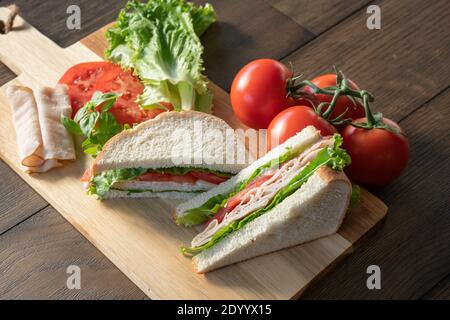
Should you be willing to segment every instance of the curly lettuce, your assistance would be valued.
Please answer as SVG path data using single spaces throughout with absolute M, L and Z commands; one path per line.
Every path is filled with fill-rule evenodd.
M 144 168 L 127 168 L 123 169 L 106 170 L 95 176 L 91 179 L 88 190 L 88 194 L 92 195 L 96 194 L 99 198 L 103 198 L 106 194 L 116 182 L 120 182 L 133 180 L 145 173 L 148 170 Z
M 100 199 L 104 197 L 109 190 L 114 190 L 113 185 L 118 182 L 132 181 L 145 173 L 150 172 L 166 173 L 174 175 L 185 175 L 191 172 L 198 172 L 211 173 L 218 176 L 226 178 L 229 178 L 233 175 L 230 173 L 203 168 L 185 167 L 156 168 L 148 169 L 139 167 L 141 168 L 129 168 L 106 170 L 93 177 L 89 184 L 88 194 L 97 195 Z M 128 194 L 142 192 L 153 192 L 152 190 L 144 189 L 129 189 L 120 191 L 128 191 Z M 198 193 L 201 191 L 185 191 L 191 193 Z M 164 192 L 169 192 L 174 190 L 167 190 Z
M 132 69 L 145 85 L 144 92 L 138 97 L 137 101 L 144 109 L 163 108 L 170 104 L 177 110 L 194 110 L 206 112 L 211 112 L 212 96 L 208 90 L 206 78 L 202 73 L 204 69 L 202 57 L 203 48 L 198 37 L 217 19 L 212 5 L 198 6 L 183 0 L 153 0 L 143 4 L 137 0 L 131 0 L 121 12 L 115 25 L 106 31 L 106 35 L 109 45 L 105 53 L 106 59 L 119 64 L 126 69 Z

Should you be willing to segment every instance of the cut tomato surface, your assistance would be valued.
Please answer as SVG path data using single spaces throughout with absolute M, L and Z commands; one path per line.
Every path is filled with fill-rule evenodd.
M 191 172 L 191 176 L 192 175 L 200 180 L 215 184 L 219 184 L 223 182 L 228 180 L 228 178 L 226 177 L 219 176 L 213 173 L 205 172 Z
M 67 85 L 73 111 L 72 116 L 90 100 L 95 91 L 108 92 L 115 92 L 121 95 L 110 110 L 120 124 L 125 124 L 132 125 L 155 117 L 167 109 L 159 109 L 143 110 L 135 101 L 138 95 L 143 92 L 144 86 L 138 78 L 133 75 L 131 71 L 125 71 L 118 65 L 108 62 L 88 62 L 75 65 L 68 70 L 61 78 L 58 83 Z M 173 109 L 171 105 L 164 105 L 169 110 Z
M 137 178 L 137 180 L 142 181 L 166 182 L 186 183 L 195 184 L 198 179 L 189 173 L 185 175 L 175 175 L 167 173 L 149 172 L 146 173 Z
M 81 182 L 89 182 L 91 179 L 93 174 L 91 166 L 90 168 L 86 169 L 81 178 L 80 179 Z
M 200 180 L 211 183 L 218 184 L 222 182 L 227 180 L 227 178 L 218 176 L 212 173 L 191 172 L 184 175 L 176 175 L 168 173 L 151 172 L 147 172 L 137 178 L 137 180 L 141 181 L 170 182 L 185 183 L 189 183 L 193 184 Z M 89 182 L 93 176 L 91 167 L 90 169 L 86 169 L 80 181 L 85 182 Z

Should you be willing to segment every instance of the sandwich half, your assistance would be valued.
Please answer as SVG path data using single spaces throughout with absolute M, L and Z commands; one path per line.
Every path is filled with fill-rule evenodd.
M 335 233 L 341 225 L 350 202 L 351 192 L 351 183 L 341 170 L 351 162 L 348 154 L 341 148 L 342 138 L 337 134 L 333 136 L 321 137 L 319 131 L 310 126 L 277 147 L 232 178 L 207 192 L 179 205 L 175 212 L 176 223 L 188 226 L 203 223 L 203 230 L 192 241 L 190 246 L 180 248 L 184 254 L 193 256 L 193 262 L 197 272 L 202 273 L 241 261 L 306 242 Z
M 103 199 L 122 197 L 154 197 L 186 199 L 212 188 L 218 184 L 227 180 L 245 167 L 251 159 L 244 145 L 231 127 L 222 120 L 212 115 L 194 111 L 166 112 L 131 129 L 125 130 L 108 141 L 93 163 L 90 169 L 86 171 L 82 179 L 86 184 L 89 193 Z

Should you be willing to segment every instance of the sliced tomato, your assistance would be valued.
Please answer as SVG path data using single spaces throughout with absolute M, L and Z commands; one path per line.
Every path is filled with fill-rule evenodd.
M 134 76 L 131 71 L 123 71 L 120 66 L 109 62 L 88 62 L 75 65 L 65 72 L 59 81 L 59 83 L 67 85 L 73 111 L 72 116 L 91 99 L 94 91 L 109 92 L 115 92 L 121 94 L 114 105 L 110 110 L 120 124 L 127 124 L 132 125 L 155 117 L 160 113 L 166 111 L 166 109 L 161 109 L 143 110 L 135 101 L 138 95 L 143 92 L 144 86 L 137 77 Z M 173 109 L 171 105 L 166 105 L 167 109 Z
M 167 182 L 186 183 L 195 184 L 198 179 L 189 173 L 185 175 L 174 175 L 167 173 L 148 172 L 144 174 L 137 178 L 137 180 L 142 181 L 163 182 Z
M 270 179 L 273 175 L 264 175 L 259 177 L 258 177 L 251 182 L 241 191 L 228 200 L 227 204 L 226 205 L 227 208 L 230 208 L 230 212 L 233 209 L 241 202 L 243 195 L 247 193 L 247 192 L 260 186 L 266 181 Z
M 89 182 L 91 179 L 93 174 L 92 169 L 92 167 L 91 167 L 87 169 L 86 169 L 81 178 L 80 179 L 81 182 Z
M 217 220 L 219 223 L 222 221 L 226 214 L 230 212 L 241 202 L 242 198 L 247 192 L 260 186 L 266 181 L 270 179 L 274 175 L 264 175 L 255 179 L 241 191 L 229 199 L 224 207 L 219 210 L 209 221 L 205 223 L 205 229 L 213 220 Z
M 213 174 L 215 173 L 201 172 L 191 172 L 191 176 L 192 175 L 200 180 L 215 184 L 219 184 L 223 182 L 228 180 L 228 178 L 227 177 L 223 177 Z

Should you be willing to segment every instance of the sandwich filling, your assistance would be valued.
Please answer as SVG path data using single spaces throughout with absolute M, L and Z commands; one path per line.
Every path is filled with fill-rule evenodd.
M 204 192 L 212 187 L 229 179 L 234 174 L 201 168 L 185 167 L 174 167 L 170 168 L 149 169 L 145 168 L 133 168 L 106 170 L 95 175 L 93 175 L 91 170 L 86 171 L 81 180 L 87 183 L 88 194 L 94 194 L 101 198 L 104 197 L 109 190 L 127 191 L 129 193 L 152 192 L 156 193 L 177 191 L 178 192 L 195 193 Z
M 350 156 L 341 148 L 342 138 L 337 134 L 333 136 L 324 137 L 306 149 L 294 151 L 288 148 L 284 154 L 257 169 L 249 178 L 238 185 L 234 191 L 226 195 L 219 195 L 210 199 L 200 207 L 188 210 L 185 215 L 179 217 L 176 222 L 188 225 L 192 225 L 206 221 L 204 230 L 193 239 L 190 247 L 181 247 L 183 254 L 196 254 L 211 247 L 231 233 L 241 228 L 246 224 L 273 208 L 300 188 L 317 169 L 322 166 L 328 166 L 335 170 L 341 170 L 350 163 Z

